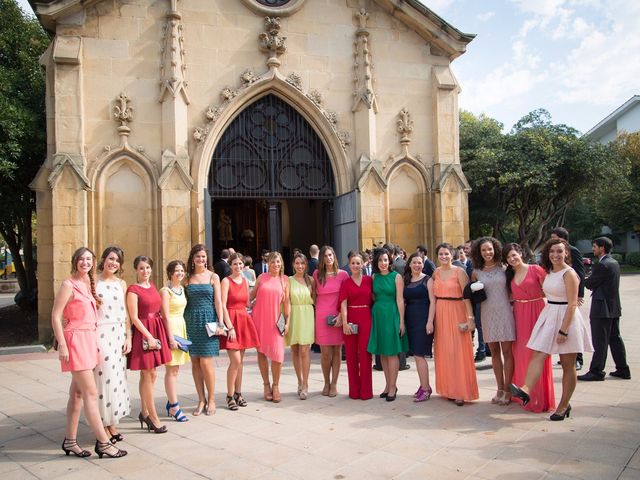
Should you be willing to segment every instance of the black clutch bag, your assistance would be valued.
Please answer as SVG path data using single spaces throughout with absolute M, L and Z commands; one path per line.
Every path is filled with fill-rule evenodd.
M 477 304 L 481 303 L 487 299 L 486 293 L 483 287 L 474 291 L 473 287 L 471 286 L 480 282 L 473 282 L 466 285 L 463 291 L 463 298 L 471 300 L 472 304 Z

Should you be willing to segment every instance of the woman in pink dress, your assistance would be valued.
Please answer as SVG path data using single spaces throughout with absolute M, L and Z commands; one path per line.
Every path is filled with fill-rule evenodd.
M 81 409 L 84 407 L 85 418 L 96 436 L 95 452 L 101 459 L 104 455 L 114 458 L 125 456 L 127 452 L 119 449 L 111 444 L 102 423 L 97 401 L 98 395 L 93 370 L 99 362 L 99 355 L 96 328 L 98 319 L 97 310 L 100 302 L 95 292 L 94 272 L 96 256 L 88 248 L 82 247 L 74 252 L 71 262 L 72 277 L 63 282 L 55 297 L 51 316 L 52 326 L 58 346 L 58 353 L 63 372 L 71 372 L 72 378 L 67 406 L 67 420 L 65 438 L 61 447 L 67 456 L 71 453 L 79 457 L 87 457 L 92 454 L 77 444 L 77 433 Z
M 259 343 L 258 349 L 258 363 L 264 386 L 264 399 L 277 403 L 281 401 L 281 394 L 279 390 L 279 382 L 284 356 L 284 337 L 289 329 L 290 310 L 288 277 L 283 274 L 283 259 L 279 252 L 270 252 L 267 257 L 268 271 L 260 275 L 257 279 L 256 285 L 251 294 L 252 302 L 255 301 L 252 312 L 253 320 L 257 331 Z M 282 334 L 277 327 L 277 323 L 281 314 L 284 314 L 284 330 Z M 271 360 L 271 368 L 273 383 L 270 382 L 269 373 L 269 360 Z
M 362 274 L 363 259 L 361 254 L 357 253 L 351 256 L 349 262 L 351 277 L 346 279 L 342 284 L 340 292 L 341 315 L 343 320 L 343 330 L 349 386 L 349 398 L 367 400 L 372 398 L 372 356 L 367 350 L 372 325 L 371 310 L 373 291 L 372 277 Z
M 230 362 L 227 372 L 227 395 L 226 399 L 228 408 L 234 411 L 241 407 L 246 407 L 247 403 L 242 394 L 243 363 L 245 350 L 249 348 L 254 348 L 259 345 L 258 336 L 253 320 L 247 310 L 249 299 L 249 287 L 248 282 L 243 273 L 244 261 L 242 254 L 234 253 L 229 258 L 229 263 L 232 271 L 231 275 L 224 278 L 221 282 L 221 295 L 224 323 L 228 329 L 227 337 L 222 337 L 220 348 L 227 349 Z
M 342 357 L 341 350 L 343 341 L 342 322 L 340 314 L 339 294 L 342 283 L 349 277 L 347 273 L 339 269 L 338 262 L 333 248 L 329 246 L 323 246 L 320 251 L 318 268 L 313 273 L 316 289 L 315 336 L 315 343 L 321 347 L 321 367 L 324 379 L 324 386 L 321 395 L 333 397 L 337 396 L 337 384 Z M 328 317 L 336 317 L 333 325 L 328 325 Z
M 506 271 L 507 285 L 513 300 L 513 310 L 515 319 L 516 339 L 513 345 L 514 366 L 513 381 L 517 386 L 524 383 L 526 372 L 532 353 L 527 344 L 534 326 L 545 305 L 542 285 L 547 273 L 540 266 L 525 264 L 522 260 L 523 251 L 517 243 L 511 243 L 506 245 L 503 251 L 503 262 L 508 264 Z M 555 404 L 552 361 L 550 356 L 545 359 L 540 379 L 529 393 L 530 401 L 524 408 L 529 411 L 537 413 L 545 412 L 555 408 Z
M 141 255 L 134 259 L 133 265 L 136 272 L 136 282 L 128 287 L 126 298 L 127 310 L 133 326 L 132 348 L 128 360 L 129 370 L 140 370 L 139 390 L 141 402 L 141 411 L 138 417 L 141 427 L 146 424 L 147 430 L 159 434 L 167 432 L 167 427 L 161 424 L 155 407 L 153 390 L 157 376 L 156 367 L 163 365 L 171 361 L 172 357 L 167 333 L 161 312 L 162 301 L 159 293 L 151 280 L 153 262 L 151 258 Z
M 547 298 L 547 304 L 540 314 L 531 334 L 527 347 L 533 350 L 526 374 L 524 383 L 520 388 L 512 383 L 511 388 L 513 395 L 521 399 L 524 406 L 530 402 L 530 395 L 541 375 L 548 356 L 552 354 L 559 354 L 563 372 L 562 383 L 562 396 L 556 410 L 549 419 L 553 421 L 561 421 L 570 416 L 571 409 L 570 400 L 576 385 L 576 357 L 578 352 L 593 352 L 590 333 L 578 308 L 578 294 L 579 278 L 571 266 L 569 243 L 562 239 L 552 239 L 547 241 L 542 251 L 542 265 L 548 274 L 543 283 L 543 290 Z

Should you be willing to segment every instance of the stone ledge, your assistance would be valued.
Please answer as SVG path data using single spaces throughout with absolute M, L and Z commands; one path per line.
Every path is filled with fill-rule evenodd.
M 0 355 L 10 355 L 23 354 L 40 353 L 44 353 L 48 351 L 45 346 L 41 344 L 36 345 L 15 346 L 11 347 L 0 347 Z

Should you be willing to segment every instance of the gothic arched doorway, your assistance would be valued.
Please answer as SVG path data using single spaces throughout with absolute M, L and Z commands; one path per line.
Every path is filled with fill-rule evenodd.
M 320 137 L 303 116 L 290 105 L 275 95 L 269 94 L 249 105 L 232 121 L 222 136 L 213 153 L 208 181 L 208 189 L 212 208 L 207 232 L 211 237 L 211 245 L 216 252 L 227 246 L 232 246 L 259 259 L 261 249 L 276 250 L 286 253 L 297 246 L 305 252 L 310 244 L 330 242 L 332 238 L 332 201 L 336 193 L 335 180 L 330 158 Z

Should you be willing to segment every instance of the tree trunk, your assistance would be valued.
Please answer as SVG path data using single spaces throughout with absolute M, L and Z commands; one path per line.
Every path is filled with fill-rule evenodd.
M 14 262 L 16 276 L 21 292 L 25 295 L 28 291 L 27 277 L 24 265 L 21 260 L 19 239 L 15 231 L 7 231 L 5 228 L 0 229 L 0 233 L 8 246 L 13 258 L 13 264 Z

